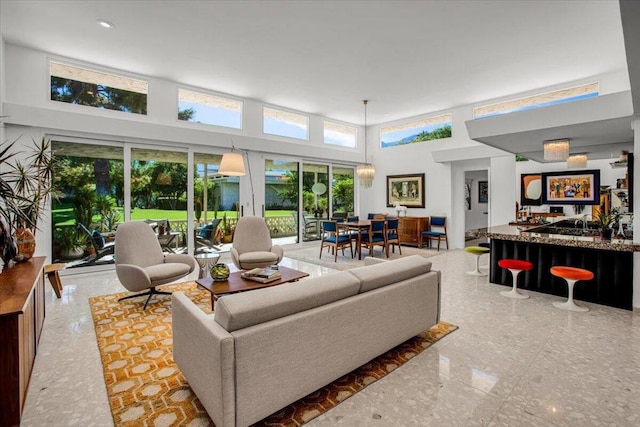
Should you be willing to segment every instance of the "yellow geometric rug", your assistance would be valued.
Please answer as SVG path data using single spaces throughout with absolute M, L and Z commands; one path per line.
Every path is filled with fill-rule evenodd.
M 141 310 L 145 298 L 117 302 L 119 298 L 128 293 L 122 293 L 89 298 L 102 361 L 108 396 L 115 426 L 182 426 L 197 427 L 214 425 L 173 360 L 172 355 L 171 298 L 167 296 L 154 299 L 145 311 Z M 440 321 L 438 325 L 411 339 L 330 384 L 290 405 L 256 424 L 266 426 L 299 426 L 325 412 L 400 366 L 443 337 L 457 329 L 455 325 Z M 182 291 L 204 311 L 210 313 L 210 293 L 198 288 L 194 281 L 160 287 L 168 291 Z

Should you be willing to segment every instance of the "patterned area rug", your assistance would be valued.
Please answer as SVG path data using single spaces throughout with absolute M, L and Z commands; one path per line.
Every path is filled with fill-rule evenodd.
M 307 247 L 300 249 L 288 249 L 284 252 L 286 257 L 338 270 L 346 270 L 364 265 L 364 257 L 368 256 L 368 249 L 363 249 L 363 260 L 358 260 L 357 255 L 354 250 L 354 257 L 353 259 L 347 247 L 344 252 L 344 257 L 341 250 L 338 252 L 337 261 L 334 262 L 334 255 L 329 252 L 325 248 L 322 254 L 322 258 L 319 257 L 320 253 L 320 243 L 318 242 L 317 246 Z M 390 255 L 389 259 L 397 259 L 402 257 L 416 254 L 427 258 L 442 254 L 444 250 L 439 252 L 434 249 L 420 249 L 413 247 L 402 246 L 402 256 L 396 246 L 395 253 L 390 251 Z M 374 251 L 374 258 L 386 259 L 385 255 L 378 246 Z
M 101 355 L 108 396 L 115 426 L 210 426 L 214 425 L 172 359 L 171 301 L 169 297 L 163 297 L 151 302 L 146 311 L 142 311 L 144 298 L 120 302 L 116 301 L 128 293 L 122 293 L 89 298 Z M 290 405 L 256 424 L 262 426 L 299 426 L 325 412 L 400 366 L 443 337 L 457 329 L 455 325 L 440 321 L 438 325 L 411 339 L 328 385 Z M 169 291 L 182 291 L 204 311 L 210 313 L 210 294 L 198 288 L 194 281 L 160 287 Z

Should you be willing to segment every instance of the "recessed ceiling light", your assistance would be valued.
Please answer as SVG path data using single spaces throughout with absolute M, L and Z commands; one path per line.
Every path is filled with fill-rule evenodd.
M 114 24 L 110 22 L 103 19 L 98 19 L 97 21 L 100 26 L 104 28 L 113 28 L 114 26 Z

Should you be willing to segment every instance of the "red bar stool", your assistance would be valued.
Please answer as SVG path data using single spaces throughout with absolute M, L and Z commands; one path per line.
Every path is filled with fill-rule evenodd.
M 482 276 L 486 276 L 488 274 L 480 271 L 479 265 L 479 261 L 481 256 L 490 252 L 490 249 L 488 248 L 476 246 L 470 246 L 465 248 L 465 251 L 472 254 L 476 256 L 476 267 L 475 271 L 470 271 L 466 273 L 470 275 Z
M 590 280 L 594 278 L 594 274 L 590 271 L 584 269 L 565 266 L 555 266 L 550 269 L 552 275 L 565 279 L 568 285 L 568 299 L 565 303 L 553 302 L 553 305 L 558 308 L 572 311 L 583 312 L 590 311 L 587 307 L 580 306 L 574 303 L 573 296 L 573 289 L 576 282 L 583 280 Z
M 524 299 L 529 298 L 529 295 L 519 292 L 517 288 L 517 282 L 520 272 L 524 271 L 528 271 L 533 269 L 533 264 L 528 261 L 512 259 L 503 259 L 498 261 L 498 265 L 502 268 L 506 269 L 510 271 L 512 276 L 512 291 L 501 291 L 500 294 L 506 297 L 520 299 Z

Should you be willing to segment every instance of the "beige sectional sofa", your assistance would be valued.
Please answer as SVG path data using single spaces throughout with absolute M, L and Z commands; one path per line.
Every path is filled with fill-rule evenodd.
M 395 260 L 371 265 L 282 285 L 224 297 L 219 300 L 214 314 L 206 314 L 182 293 L 174 293 L 172 302 L 174 359 L 217 427 L 246 426 L 256 422 L 351 371 L 388 350 L 439 322 L 440 302 L 440 271 L 431 271 L 431 262 L 415 255 Z

